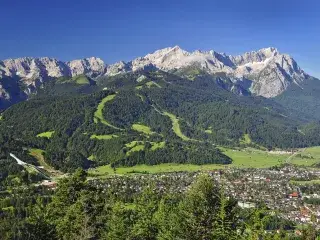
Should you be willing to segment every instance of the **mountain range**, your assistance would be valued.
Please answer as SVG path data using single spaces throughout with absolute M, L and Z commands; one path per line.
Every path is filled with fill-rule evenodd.
M 171 72 L 189 67 L 194 66 L 210 74 L 222 75 L 228 78 L 232 84 L 231 89 L 238 87 L 237 92 L 241 93 L 245 92 L 268 98 L 275 97 L 284 92 L 289 86 L 293 85 L 300 87 L 301 83 L 312 78 L 300 68 L 294 59 L 288 55 L 280 53 L 277 49 L 271 47 L 245 53 L 243 55 L 233 56 L 213 51 L 200 51 L 188 52 L 177 46 L 158 50 L 153 53 L 135 59 L 129 62 L 119 62 L 109 65 L 105 64 L 100 58 L 93 57 L 65 62 L 52 58 L 45 57 L 41 58 L 26 58 L 8 59 L 0 62 L 0 96 L 0 101 L 8 103 L 6 104 L 0 104 L 6 107 L 14 103 L 27 98 L 39 86 L 43 83 L 52 79 L 62 77 L 74 77 L 80 75 L 85 75 L 92 79 L 102 76 L 109 76 L 142 70 L 160 70 Z
M 289 149 L 320 145 L 320 81 L 304 72 L 298 65 L 293 58 L 286 54 L 281 54 L 276 48 L 267 48 L 237 56 L 230 56 L 212 51 L 197 51 L 190 53 L 176 46 L 159 50 L 128 62 L 123 62 L 107 65 L 99 58 L 90 58 L 65 62 L 49 58 L 29 58 L 11 59 L 0 62 L 0 144 L 0 158 L 7 158 L 11 152 L 26 162 L 37 164 L 36 160 L 29 155 L 30 149 L 40 149 L 48 163 L 55 168 L 65 171 L 72 171 L 77 168 L 110 164 L 114 166 L 130 166 L 138 164 L 181 163 L 203 164 L 212 163 L 228 164 L 233 161 L 217 146 L 238 147 L 251 147 L 263 149 Z

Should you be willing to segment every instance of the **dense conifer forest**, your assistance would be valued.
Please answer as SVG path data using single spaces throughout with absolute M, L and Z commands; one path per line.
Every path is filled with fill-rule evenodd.
M 286 149 L 320 145 L 320 125 L 316 118 L 311 118 L 288 109 L 274 101 L 260 97 L 240 96 L 225 89 L 216 81 L 224 81 L 223 76 L 213 76 L 199 73 L 193 81 L 173 74 L 158 71 L 123 74 L 111 77 L 101 77 L 94 82 L 90 80 L 81 85 L 62 79 L 48 82 L 39 88 L 37 92 L 30 100 L 19 103 L 1 113 L 0 128 L 0 158 L 10 162 L 8 155 L 12 153 L 28 162 L 36 165 L 37 161 L 29 153 L 28 149 L 34 148 L 43 150 L 46 161 L 54 168 L 67 172 L 79 167 L 86 168 L 94 166 L 109 164 L 113 166 L 132 166 L 138 164 L 154 164 L 171 162 L 200 164 L 213 163 L 226 164 L 231 163 L 231 159 L 221 153 L 217 146 L 249 146 L 265 149 L 281 148 Z M 9 165 L 5 166 L 7 173 Z

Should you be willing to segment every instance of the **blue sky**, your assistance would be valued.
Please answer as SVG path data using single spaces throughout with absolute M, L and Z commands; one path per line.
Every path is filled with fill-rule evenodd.
M 118 1 L 102 0 L 63 0 L 46 1 L 42 0 L 0 0 L 1 16 L 0 51 L 0 59 L 13 58 L 25 56 L 47 56 L 65 60 L 94 56 L 100 57 L 107 63 L 123 60 L 127 61 L 146 54 L 160 48 L 177 45 L 186 50 L 190 51 L 198 49 L 205 50 L 211 49 L 229 54 L 236 54 L 271 46 L 277 47 L 281 52 L 289 53 L 296 59 L 299 65 L 309 73 L 320 78 L 320 1 L 312 0 L 243 0 L 195 1 L 163 0 L 159 1 L 143 0 Z

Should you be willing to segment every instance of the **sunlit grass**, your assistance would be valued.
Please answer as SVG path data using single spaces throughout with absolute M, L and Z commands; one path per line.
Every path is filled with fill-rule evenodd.
M 48 138 L 48 139 L 52 137 L 52 135 L 56 132 L 54 131 L 46 131 L 48 132 L 39 133 L 37 136 L 37 137 L 41 137 Z
M 118 136 L 114 134 L 104 135 L 98 135 L 94 134 L 92 135 L 91 135 L 90 139 L 106 140 L 109 140 L 113 138 L 117 138 Z

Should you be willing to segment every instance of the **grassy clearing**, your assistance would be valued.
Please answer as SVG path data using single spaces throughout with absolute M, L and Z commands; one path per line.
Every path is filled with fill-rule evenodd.
M 203 131 L 208 134 L 212 134 L 213 133 L 211 129 L 206 129 L 208 130 Z
M 146 85 L 149 89 L 150 88 L 153 86 L 160 88 L 162 88 L 159 84 L 153 81 L 150 81 L 146 83 Z
M 94 123 L 98 123 L 99 121 L 104 124 L 112 128 L 119 130 L 124 130 L 122 129 L 117 127 L 109 123 L 105 120 L 103 116 L 103 112 L 102 112 L 104 107 L 106 103 L 113 100 L 116 96 L 116 94 L 112 94 L 102 99 L 102 100 L 99 104 L 97 108 L 97 110 L 94 114 Z
M 301 151 L 301 153 L 293 157 L 290 161 L 290 163 L 297 165 L 306 166 L 312 166 L 313 164 L 320 163 L 320 146 L 316 146 L 318 147 L 313 147 L 307 148 Z
M 135 89 L 140 90 L 144 87 L 141 85 L 140 86 L 136 86 Z
M 295 157 L 289 162 L 292 164 L 300 166 L 306 166 L 308 167 L 318 163 L 320 163 L 320 160 L 318 159 L 305 159 L 297 157 Z
M 109 140 L 113 138 L 117 138 L 119 136 L 114 134 L 106 135 L 98 135 L 92 134 L 94 135 L 91 135 L 90 139 L 106 140 Z
M 97 158 L 93 155 L 90 155 L 88 158 L 88 160 L 93 161 L 97 160 L 95 159 Z
M 55 132 L 56 131 L 48 131 L 46 132 L 41 133 L 35 136 L 39 137 L 44 137 L 50 139 Z
M 3 120 L 3 116 L 1 114 L 0 117 L 0 121 Z
M 165 146 L 165 142 L 164 141 L 162 142 L 151 142 L 152 147 L 151 148 L 152 151 L 154 151 L 158 149 L 164 148 Z
M 90 83 L 90 82 L 87 76 L 86 76 L 82 74 L 83 75 L 78 75 L 71 78 L 67 78 L 63 77 L 59 79 L 58 78 L 58 82 L 63 83 L 75 83 L 81 85 L 91 84 Z
M 90 84 L 90 82 L 88 78 L 84 75 L 79 75 L 72 78 L 72 80 L 78 84 L 82 85 L 86 84 Z
M 116 173 L 119 174 L 129 174 L 135 172 L 145 172 L 154 174 L 155 173 L 169 172 L 184 171 L 190 171 L 211 170 L 223 168 L 223 166 L 221 165 L 212 164 L 208 165 L 200 165 L 184 164 L 164 163 L 166 164 L 152 165 L 139 165 L 131 167 L 121 167 L 116 169 Z M 90 170 L 90 173 L 99 175 L 103 175 L 114 174 L 114 170 L 109 166 L 111 165 L 104 165 L 106 166 L 102 166 L 95 169 Z
M 141 141 L 134 141 L 128 144 L 126 144 L 126 147 L 130 149 L 127 153 L 126 151 L 126 155 L 129 156 L 131 153 L 144 150 L 145 146 L 145 143 Z
M 151 129 L 151 128 L 147 126 L 140 124 L 133 124 L 132 127 L 133 130 L 144 133 L 144 134 L 149 135 L 154 134 L 153 130 L 152 132 Z
M 301 181 L 291 180 L 290 182 L 295 185 L 314 185 L 314 184 L 318 185 L 320 184 L 320 180 L 318 179 L 314 180 L 306 181 Z
M 144 143 L 141 141 L 133 141 L 129 143 L 127 143 L 124 145 L 128 148 L 132 148 L 138 144 Z
M 13 212 L 14 211 L 14 207 L 13 206 L 9 206 L 9 207 L 2 208 L 2 212 L 3 211 Z
M 142 100 L 140 101 L 144 102 L 144 97 L 141 95 L 137 93 L 136 96 L 137 96 Z
M 240 139 L 240 143 L 243 144 L 247 144 L 245 145 L 250 144 L 252 143 L 252 141 L 250 137 L 249 134 L 244 134 L 244 136 Z
M 145 143 L 148 142 L 151 144 L 151 150 L 154 151 L 158 149 L 164 148 L 165 146 L 165 142 L 158 142 L 140 141 L 132 141 L 132 142 L 125 144 L 126 148 L 130 150 L 125 154 L 128 156 L 133 152 L 140 151 L 144 150 L 145 146 Z
M 186 141 L 188 141 L 193 140 L 189 138 L 182 133 L 179 123 L 179 119 L 173 114 L 167 112 L 163 112 L 163 115 L 167 116 L 171 119 L 172 123 L 172 128 L 175 134 L 183 140 Z
M 29 155 L 30 155 L 36 158 L 39 164 L 44 167 L 50 169 L 52 168 L 45 162 L 44 157 L 43 155 L 45 151 L 41 149 L 32 148 L 30 149 L 29 150 Z
M 265 168 L 274 166 L 284 162 L 288 158 L 289 154 L 271 154 L 265 151 L 258 150 L 254 149 L 235 150 L 231 149 L 221 148 L 221 149 L 225 154 L 233 159 L 233 163 L 228 165 L 212 164 L 203 165 L 183 164 L 178 164 L 170 163 L 148 166 L 150 165 L 139 165 L 131 167 L 123 167 L 117 168 L 116 173 L 119 174 L 126 174 L 143 172 L 150 173 L 156 173 L 182 171 L 207 171 L 232 167 L 241 168 Z M 102 166 L 92 170 L 89 172 L 99 175 L 104 175 L 113 174 L 114 170 L 108 165 Z
M 61 172 L 56 170 L 48 164 L 46 162 L 43 155 L 45 152 L 45 151 L 41 149 L 40 149 L 33 148 L 29 149 L 29 154 L 35 158 L 36 158 L 39 164 L 44 167 L 45 170 L 53 176 L 59 176 L 63 174 Z
M 251 148 L 249 148 L 241 150 L 222 148 L 220 148 L 224 154 L 230 157 L 233 161 L 233 163 L 229 165 L 233 167 L 244 168 L 266 168 L 270 167 L 284 163 L 286 159 L 291 155 L 289 154 L 271 154 L 266 151 L 259 150 Z

